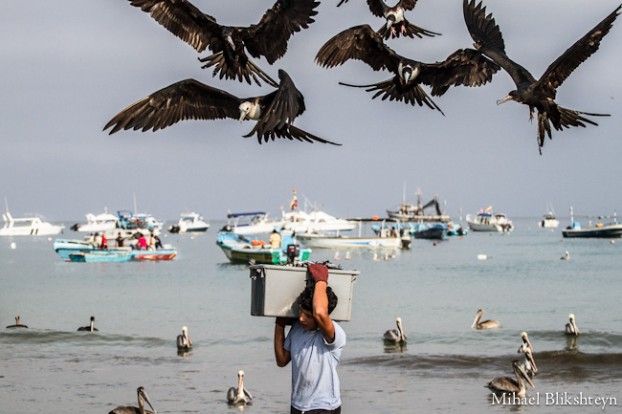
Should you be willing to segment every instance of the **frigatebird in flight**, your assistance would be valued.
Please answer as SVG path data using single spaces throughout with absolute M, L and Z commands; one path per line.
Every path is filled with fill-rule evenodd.
M 230 118 L 240 120 L 253 120 L 257 121 L 252 130 L 243 137 L 257 136 L 259 144 L 276 138 L 341 145 L 324 139 L 309 133 L 293 125 L 294 119 L 305 111 L 304 97 L 284 70 L 279 70 L 280 85 L 276 90 L 264 96 L 241 98 L 193 79 L 182 80 L 153 93 L 124 109 L 105 125 L 104 130 L 111 128 L 110 134 L 129 129 L 146 131 L 151 130 L 156 131 L 184 120 L 209 120 Z
M 378 17 L 382 17 L 386 20 L 386 24 L 377 31 L 384 39 L 395 38 L 400 37 L 400 35 L 406 36 L 412 38 L 416 36 L 420 38 L 424 36 L 433 37 L 441 34 L 433 32 L 422 28 L 411 23 L 405 18 L 405 12 L 415 9 L 417 0 L 400 0 L 393 6 L 389 6 L 382 0 L 367 0 L 368 6 L 372 14 Z M 336 5 L 338 7 L 349 0 L 342 0 Z
M 532 121 L 537 110 L 538 134 L 538 149 L 541 155 L 546 134 L 552 140 L 551 123 L 555 130 L 561 131 L 565 128 L 599 124 L 586 117 L 605 116 L 610 115 L 577 111 L 559 106 L 555 101 L 557 89 L 577 67 L 597 51 L 603 38 L 610 30 L 622 7 L 619 6 L 585 35 L 577 41 L 552 63 L 548 67 L 538 80 L 528 70 L 508 57 L 505 51 L 504 41 L 499 27 L 491 14 L 486 15 L 486 10 L 481 1 L 476 4 L 476 0 L 463 0 L 463 11 L 466 24 L 474 43 L 474 47 L 504 69 L 510 76 L 516 85 L 517 89 L 510 91 L 508 95 L 496 103 L 500 104 L 512 100 L 528 106 Z
M 199 54 L 208 48 L 214 54 L 198 59 L 205 64 L 203 68 L 214 67 L 213 76 L 251 83 L 251 78 L 259 85 L 260 79 L 277 88 L 279 84 L 248 58 L 247 52 L 255 58 L 264 57 L 270 65 L 286 54 L 288 41 L 293 34 L 307 28 L 315 20 L 311 17 L 317 14 L 316 8 L 320 3 L 314 0 L 277 0 L 271 8 L 267 10 L 258 23 L 247 27 L 226 26 L 218 24 L 215 18 L 202 12 L 187 0 L 129 0 L 130 4 L 148 13 L 161 25 L 195 49 Z
M 391 100 L 402 101 L 407 104 L 423 106 L 424 104 L 443 113 L 420 85 L 424 84 L 430 86 L 432 96 L 442 96 L 452 86 L 479 86 L 491 81 L 493 75 L 500 67 L 473 49 L 460 49 L 451 54 L 443 62 L 426 63 L 407 58 L 398 54 L 385 44 L 381 36 L 368 25 L 360 25 L 345 30 L 331 38 L 321 47 L 316 56 L 316 62 L 323 67 L 331 68 L 342 64 L 351 59 L 361 60 L 369 65 L 374 71 L 387 70 L 393 73 L 394 77 L 378 83 L 367 85 L 353 85 L 341 82 L 344 86 L 367 88 L 367 92 L 376 92 L 372 99 L 382 95 L 382 100 Z

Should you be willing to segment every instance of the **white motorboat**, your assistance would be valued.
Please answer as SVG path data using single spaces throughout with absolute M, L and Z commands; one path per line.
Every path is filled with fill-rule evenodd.
M 472 231 L 487 232 L 511 232 L 514 228 L 512 221 L 503 213 L 492 213 L 492 207 L 488 207 L 485 211 L 481 211 L 475 215 L 469 214 L 465 217 L 469 227 Z
M 4 225 L 0 230 L 0 236 L 37 236 L 58 235 L 63 231 L 64 227 L 63 225 L 55 225 L 44 221 L 38 216 L 19 218 L 13 218 L 7 208 L 3 215 Z
M 91 213 L 86 214 L 86 223 L 77 223 L 71 226 L 71 230 L 88 233 L 108 232 L 117 228 L 119 219 L 118 216 L 110 213 L 104 208 L 104 212 L 96 215 Z
M 206 232 L 210 227 L 209 223 L 204 220 L 202 216 L 197 213 L 193 212 L 186 212 L 182 213 L 177 225 L 173 225 L 168 228 L 171 233 L 187 233 Z
M 227 224 L 223 230 L 229 231 L 237 234 L 244 235 L 266 234 L 270 233 L 274 230 L 281 231 L 283 227 L 283 220 L 268 220 L 268 213 L 261 211 L 255 211 L 253 212 L 229 213 L 227 215 Z
M 297 239 L 305 246 L 317 248 L 355 248 L 359 247 L 364 248 L 402 248 L 402 238 L 398 236 L 392 237 L 370 236 L 353 236 L 331 235 L 312 233 L 297 234 Z
M 559 227 L 560 222 L 552 211 L 551 211 L 544 215 L 542 220 L 540 221 L 539 222 L 539 226 L 543 228 L 555 228 Z
M 283 212 L 283 228 L 299 233 L 306 232 L 315 232 L 320 233 L 338 231 L 346 231 L 354 229 L 358 224 L 352 221 L 335 217 L 323 211 L 313 211 L 308 213 L 304 211 L 297 211 Z

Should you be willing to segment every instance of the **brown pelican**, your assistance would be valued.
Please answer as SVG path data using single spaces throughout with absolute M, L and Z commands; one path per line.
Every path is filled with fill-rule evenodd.
M 233 405 L 243 405 L 250 404 L 253 397 L 249 391 L 244 388 L 244 371 L 240 370 L 238 373 L 238 381 L 237 388 L 233 387 L 230 387 L 227 392 L 227 398 L 228 404 Z
M 534 351 L 533 347 L 529 339 L 527 332 L 523 331 L 520 335 L 523 344 L 527 345 L 532 352 Z
M 98 331 L 98 329 L 94 327 L 95 317 L 93 316 L 90 317 L 90 322 L 89 326 L 83 326 L 78 328 L 77 331 L 89 331 L 91 332 Z
M 183 353 L 190 351 L 192 348 L 192 343 L 189 337 L 188 333 L 188 329 L 185 325 L 182 328 L 182 334 L 178 335 L 176 340 L 177 344 L 177 348 L 178 352 Z
M 508 377 L 496 377 L 487 384 L 487 387 L 496 393 L 512 393 L 521 398 L 526 396 L 526 387 L 524 380 L 533 388 L 536 387 L 526 372 L 523 364 L 519 361 L 512 361 L 512 367 L 515 375 L 515 379 Z
M 320 3 L 314 0 L 277 0 L 271 9 L 267 10 L 258 23 L 247 27 L 224 26 L 217 23 L 215 18 L 202 12 L 187 0 L 129 0 L 131 5 L 140 8 L 173 34 L 191 46 L 200 53 L 209 48 L 214 54 L 198 60 L 205 63 L 204 68 L 214 67 L 213 75 L 222 78 L 251 82 L 251 78 L 259 85 L 260 79 L 276 87 L 277 83 L 249 59 L 247 53 L 256 58 L 264 57 L 270 65 L 282 57 L 287 52 L 287 43 L 293 34 L 307 28 L 315 20 L 311 17 L 318 13 L 314 10 Z
M 512 100 L 527 105 L 530 112 L 530 119 L 534 119 L 534 114 L 537 110 L 538 132 L 538 149 L 541 155 L 541 149 L 544 143 L 545 135 L 552 139 L 551 126 L 558 131 L 572 127 L 586 127 L 586 124 L 598 125 L 585 116 L 608 116 L 610 115 L 582 112 L 561 107 L 555 101 L 557 89 L 576 68 L 598 50 L 601 41 L 610 30 L 622 6 L 618 7 L 584 36 L 576 42 L 552 63 L 548 67 L 540 79 L 535 79 L 529 71 L 513 61 L 506 55 L 504 42 L 501 32 L 492 15 L 486 15 L 486 9 L 480 2 L 476 5 L 476 0 L 463 0 L 463 8 L 465 21 L 474 43 L 475 48 L 503 68 L 510 76 L 516 85 L 517 89 L 513 90 L 504 98 L 496 102 L 500 104 Z
M 579 329 L 576 323 L 575 319 L 575 315 L 571 313 L 568 318 L 569 318 L 569 322 L 565 324 L 565 334 L 569 336 L 578 336 L 579 334 Z
M 155 408 L 152 405 L 143 387 L 141 386 L 137 388 L 138 407 L 130 406 L 120 406 L 109 412 L 108 414 L 155 414 L 156 412 Z M 145 401 L 153 411 L 145 410 L 144 405 Z
M 495 320 L 488 320 L 480 321 L 483 315 L 484 311 L 483 309 L 478 309 L 473 323 L 471 327 L 479 330 L 488 329 L 494 329 L 502 327 L 501 323 Z
M 405 12 L 415 8 L 417 0 L 400 0 L 393 6 L 388 6 L 383 0 L 367 0 L 369 8 L 372 14 L 376 16 L 385 18 L 386 24 L 376 32 L 385 39 L 396 38 L 402 35 L 412 38 L 416 36 L 420 38 L 424 36 L 433 37 L 441 33 L 432 32 L 412 24 L 405 18 Z M 348 0 L 342 0 L 337 6 L 340 6 Z
M 7 329 L 22 328 L 28 328 L 28 326 L 23 324 L 21 324 L 20 316 L 16 314 L 15 319 L 15 324 L 6 326 Z
M 491 81 L 493 74 L 499 70 L 498 65 L 494 63 L 474 49 L 460 49 L 451 54 L 443 62 L 425 63 L 401 56 L 386 45 L 380 35 L 373 31 L 369 25 L 360 25 L 345 30 L 332 37 L 321 47 L 316 56 L 316 61 L 320 66 L 331 68 L 340 65 L 351 59 L 361 60 L 370 66 L 374 71 L 387 70 L 393 73 L 394 77 L 378 83 L 367 85 L 353 85 L 341 82 L 345 86 L 365 88 L 367 92 L 375 92 L 373 99 L 382 95 L 382 100 L 401 101 L 407 104 L 423 106 L 443 112 L 426 93 L 421 84 L 430 85 L 432 96 L 441 96 L 452 86 L 479 86 Z
M 396 317 L 396 324 L 397 328 L 388 330 L 385 332 L 383 337 L 385 342 L 396 344 L 403 344 L 407 342 L 407 337 L 403 329 L 402 325 L 402 321 L 400 317 Z
M 524 361 L 523 361 L 525 368 L 526 373 L 527 373 L 531 379 L 538 371 L 538 369 L 534 359 L 531 347 L 527 343 L 523 343 L 518 349 L 517 353 L 524 353 Z
M 278 89 L 264 96 L 240 98 L 219 89 L 207 85 L 193 79 L 188 79 L 175 83 L 149 95 L 126 108 L 110 120 L 103 129 L 111 128 L 110 135 L 122 129 L 130 129 L 146 131 L 152 129 L 156 131 L 184 120 L 208 120 L 230 118 L 240 120 L 257 120 L 255 127 L 243 137 L 249 137 L 255 134 L 260 144 L 276 138 L 341 145 L 311 134 L 293 125 L 294 119 L 305 111 L 304 97 L 284 70 L 279 70 L 280 83 Z

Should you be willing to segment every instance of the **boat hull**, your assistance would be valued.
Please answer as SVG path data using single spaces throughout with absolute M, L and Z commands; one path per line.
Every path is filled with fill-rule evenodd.
M 107 262 L 140 261 L 162 261 L 171 260 L 177 256 L 177 250 L 173 248 L 165 248 L 153 250 L 133 250 L 129 247 L 125 248 L 107 249 L 96 249 L 93 244 L 86 241 L 65 239 L 57 239 L 54 243 L 54 249 L 59 256 L 65 261 L 70 262 Z
M 398 237 L 354 237 L 339 236 L 331 237 L 311 235 L 305 235 L 303 234 L 296 237 L 306 246 L 320 248 L 383 248 L 400 248 L 402 245 L 402 239 Z
M 562 234 L 564 238 L 622 238 L 622 224 L 612 224 L 610 225 L 605 225 L 601 227 L 590 228 L 580 229 L 566 229 L 562 230 Z

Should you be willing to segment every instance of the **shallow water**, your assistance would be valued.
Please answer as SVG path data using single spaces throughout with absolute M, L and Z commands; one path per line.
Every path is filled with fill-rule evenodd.
M 440 243 L 416 240 L 411 250 L 374 261 L 371 251 L 352 251 L 352 260 L 332 261 L 361 272 L 355 284 L 351 322 L 342 322 L 349 338 L 339 369 L 342 386 L 343 412 L 431 412 L 471 412 L 530 411 L 546 413 L 594 412 L 619 410 L 622 400 L 620 381 L 622 377 L 622 280 L 618 271 L 622 241 L 561 239 L 561 230 L 538 229 L 534 218 L 515 220 L 516 230 L 508 235 L 474 233 Z M 178 247 L 179 257 L 168 263 L 65 263 L 53 252 L 51 238 L 0 238 L 0 413 L 77 412 L 107 412 L 119 405 L 136 404 L 136 387 L 144 385 L 158 413 L 181 412 L 237 413 L 239 409 L 226 405 L 225 391 L 235 384 L 238 369 L 246 372 L 246 384 L 255 397 L 247 412 L 288 413 L 291 369 L 275 367 L 272 348 L 273 318 L 250 317 L 250 277 L 246 265 L 230 265 L 215 243 L 214 223 L 204 236 L 167 235 L 164 241 Z M 534 347 L 539 372 L 535 379 L 536 388 L 527 391 L 533 401 L 504 405 L 494 400 L 485 385 L 495 376 L 512 376 L 510 364 L 520 343 L 520 331 L 527 331 Z M 394 327 L 395 316 L 401 316 L 409 341 L 403 349 L 384 347 L 382 332 Z M 470 328 L 477 308 L 485 309 L 484 319 L 498 319 L 504 327 L 493 331 L 475 331 Z M 177 356 L 174 338 L 186 324 L 195 348 L 187 356 Z M 573 344 L 562 333 L 569 313 L 575 313 L 581 335 Z M 75 332 L 78 326 L 88 325 L 90 315 L 95 315 L 98 333 Z M 333 260 L 335 251 L 315 249 L 312 260 Z M 3 327 L 12 324 L 18 312 L 29 330 L 10 330 Z M 570 261 L 559 260 L 567 249 L 571 255 Z M 63 236 L 78 237 L 70 231 Z M 484 253 L 488 260 L 477 260 Z

